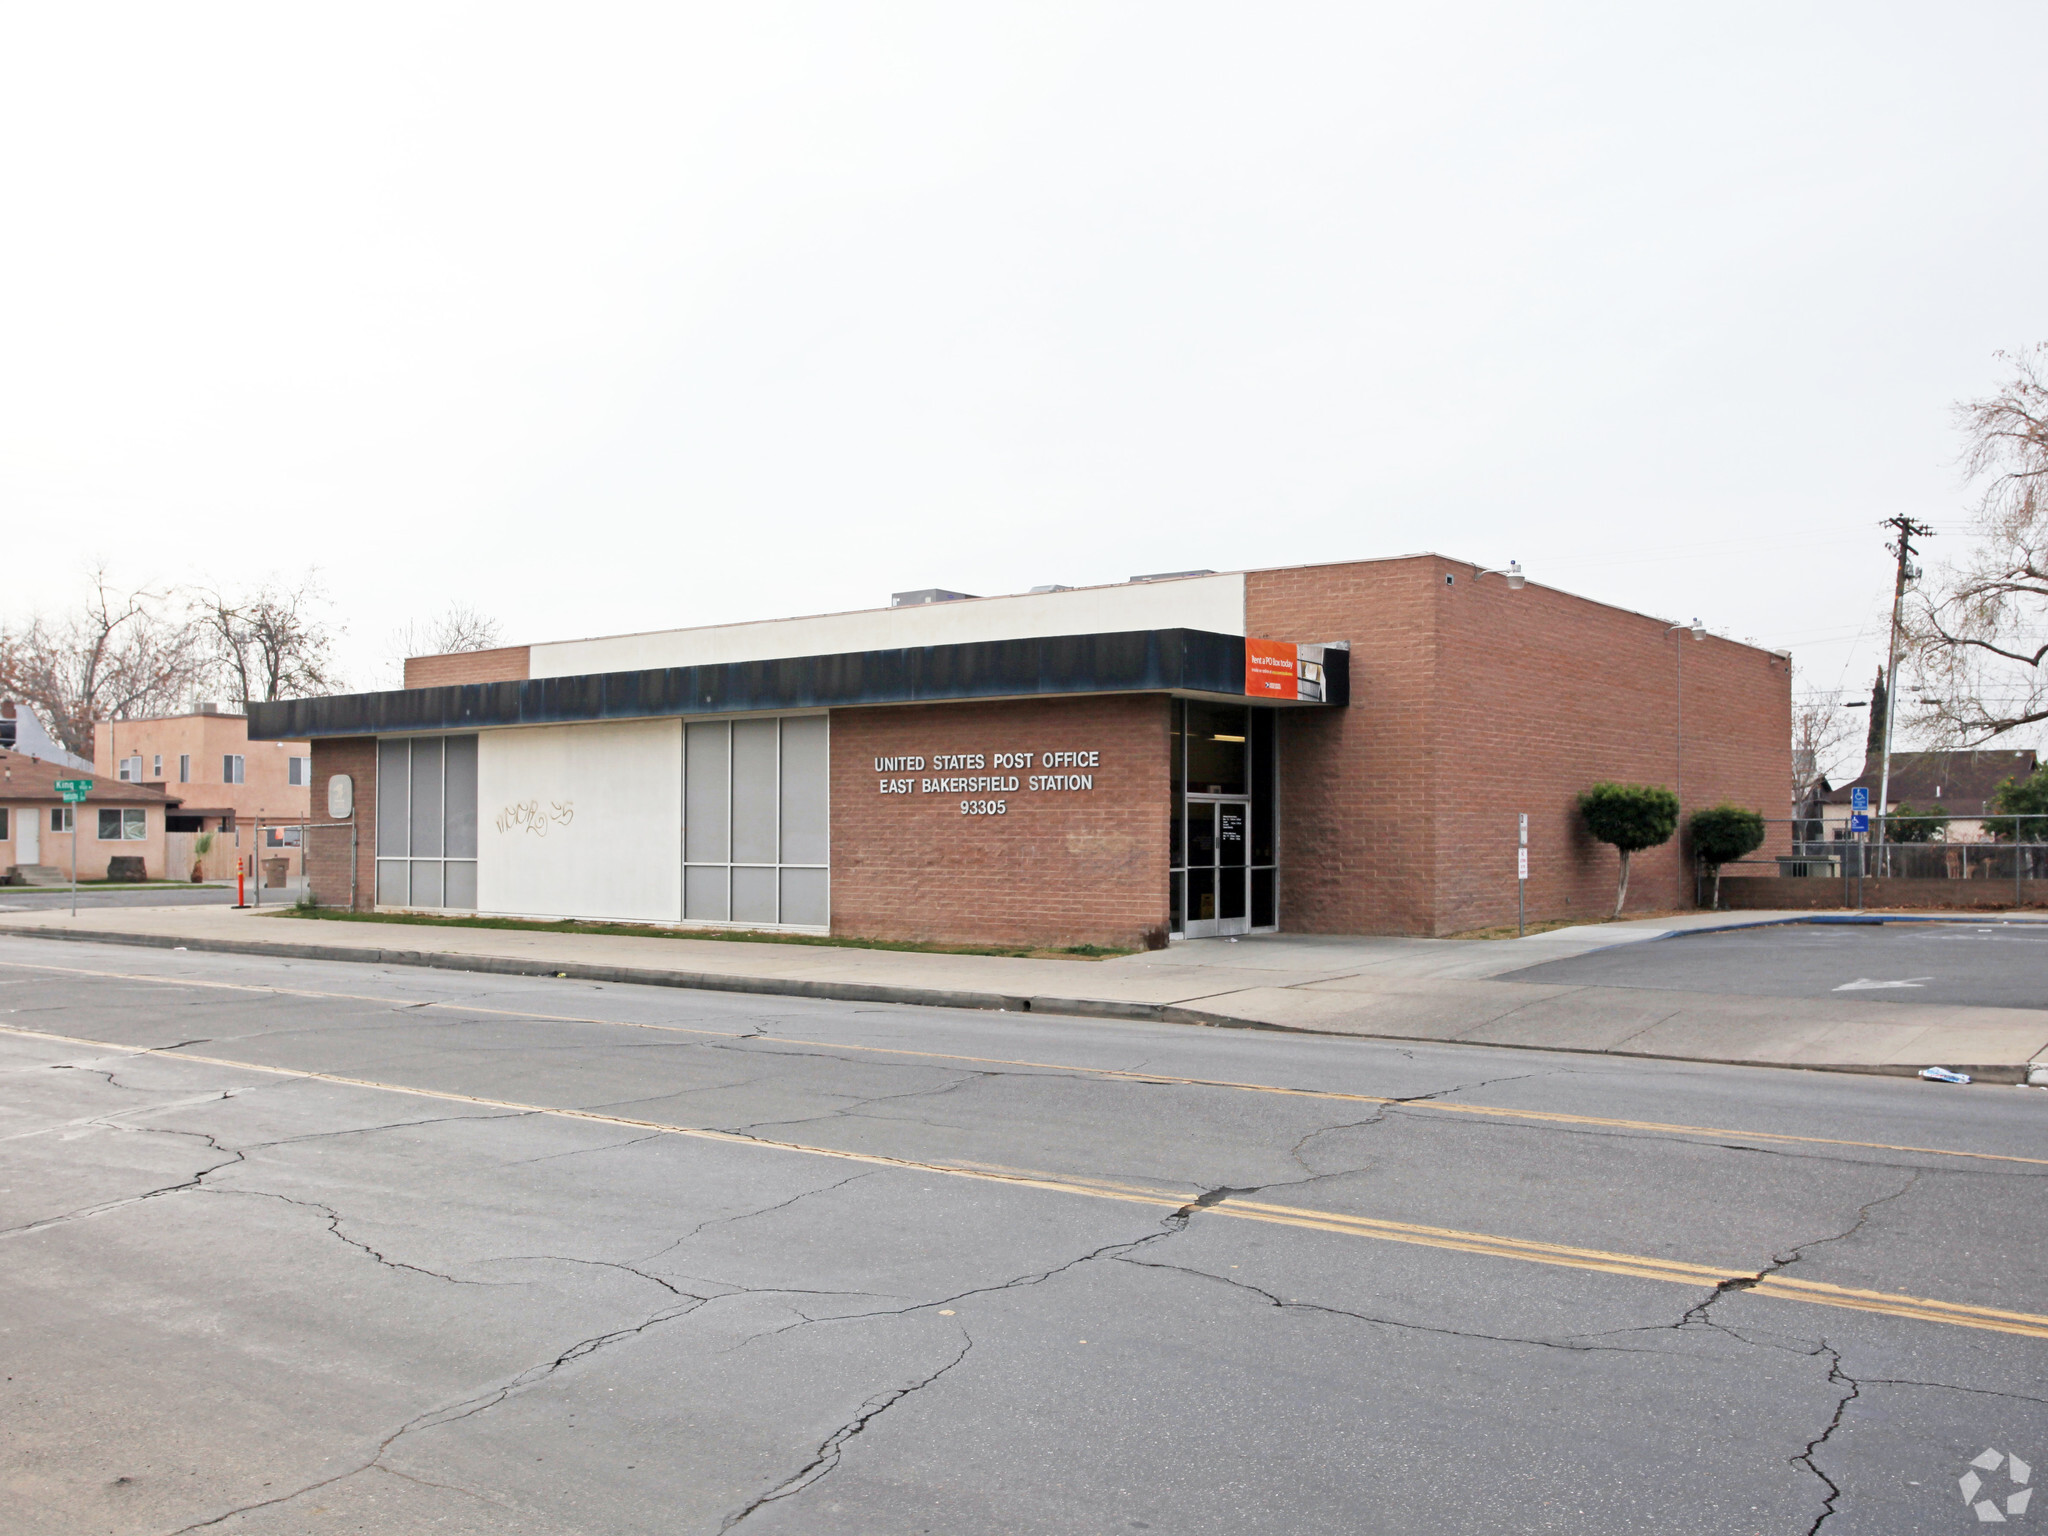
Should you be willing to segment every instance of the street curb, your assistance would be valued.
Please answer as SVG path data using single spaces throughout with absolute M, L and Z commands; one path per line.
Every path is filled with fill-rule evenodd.
M 629 967 L 389 949 L 327 947 L 286 942 L 188 938 L 178 936 L 104 931 L 0 928 L 6 936 L 120 944 L 167 950 L 202 951 L 263 957 L 406 966 L 476 973 L 580 980 L 750 994 L 810 997 L 824 1000 L 901 1003 L 995 1011 L 1028 1012 L 1032 1001 L 1025 996 L 959 990 L 650 970 Z
M 1621 1050 L 1603 1051 L 1520 1042 L 1471 1042 L 1432 1036 L 1369 1035 L 1252 1020 L 1188 1006 L 876 984 L 736 976 L 404 950 L 329 947 L 274 941 L 203 939 L 126 932 L 0 927 L 0 936 L 118 944 L 148 948 L 413 967 L 486 974 L 565 979 L 736 993 L 1164 1023 L 1391 1043 L 1539 1051 L 1558 1054 L 1898 1077 L 1915 1077 L 1919 1068 L 1910 1065 L 1801 1063 L 1672 1055 Z M 2023 1084 L 2029 1064 L 1944 1064 L 1983 1083 Z
M 1777 926 L 1812 925 L 1833 925 L 1878 926 L 1890 923 L 1945 923 L 1981 926 L 1997 923 L 2039 926 L 2048 926 L 2048 918 L 2014 917 L 2008 912 L 1997 911 L 1977 916 L 1949 914 L 1919 915 L 1901 912 L 1816 913 L 1671 931 L 1660 935 L 1655 942 L 1698 935 L 1745 931 Z

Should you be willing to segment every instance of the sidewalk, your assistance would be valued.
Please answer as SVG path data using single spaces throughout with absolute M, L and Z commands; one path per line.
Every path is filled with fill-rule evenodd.
M 1021 959 L 708 940 L 295 920 L 270 911 L 190 906 L 0 913 L 0 935 L 87 940 L 292 958 L 336 960 L 836 999 L 989 1009 L 1892 1074 L 1942 1064 L 1997 1083 L 2025 1081 L 2029 1063 L 2048 1059 L 2048 1011 L 1828 998 L 1776 998 L 1580 985 L 1542 985 L 1495 978 L 1541 962 L 1683 932 L 1812 919 L 1813 913 L 1694 914 L 1673 919 L 1561 929 L 1512 941 L 1287 935 L 1188 941 L 1162 951 L 1099 962 Z

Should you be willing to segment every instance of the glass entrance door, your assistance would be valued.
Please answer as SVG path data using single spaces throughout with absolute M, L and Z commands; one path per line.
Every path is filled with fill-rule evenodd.
M 1242 934 L 1250 932 L 1249 891 L 1250 800 L 1246 798 L 1216 798 L 1189 796 L 1186 804 L 1187 846 L 1185 935 L 1191 938 Z
M 1278 922 L 1278 755 L 1276 710 L 1177 698 L 1172 701 L 1168 750 L 1171 779 L 1168 886 L 1168 932 L 1177 938 L 1277 931 Z

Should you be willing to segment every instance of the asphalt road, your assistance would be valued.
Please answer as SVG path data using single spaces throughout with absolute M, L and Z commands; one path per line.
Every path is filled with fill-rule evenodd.
M 2048 1466 L 2048 1279 L 2041 1224 L 2048 1094 L 2035 1090 L 679 991 L 12 940 L 0 946 L 0 1526 L 17 1533 L 845 1533 L 1886 1533 L 1979 1529 L 1957 1481 L 1991 1449 L 1980 1498 L 2015 1494 L 2008 1454 Z
M 1623 945 L 1508 973 L 1501 980 L 1795 997 L 1844 996 L 1862 1000 L 2037 1008 L 2048 1007 L 2048 923 L 1991 919 L 1981 923 L 1889 922 L 1881 924 L 1790 924 L 1687 935 Z

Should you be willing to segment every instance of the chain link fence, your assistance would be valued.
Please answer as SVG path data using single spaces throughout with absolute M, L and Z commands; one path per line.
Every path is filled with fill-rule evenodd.
M 2026 840 L 2003 839 L 1976 830 L 1981 820 L 1924 816 L 1893 816 L 1881 822 L 1873 816 L 1871 833 L 1843 835 L 1815 820 L 1771 820 L 1762 850 L 1718 869 L 1721 907 L 1879 906 L 1988 907 L 2048 904 L 2048 823 L 2038 818 L 2005 821 Z M 1696 871 L 1699 905 L 1715 905 L 1716 869 L 1700 861 Z

